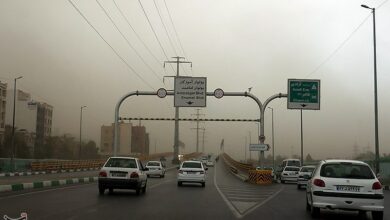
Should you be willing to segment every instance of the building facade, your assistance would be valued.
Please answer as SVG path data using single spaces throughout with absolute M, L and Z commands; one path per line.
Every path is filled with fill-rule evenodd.
M 15 128 L 16 132 L 20 131 L 26 138 L 26 143 L 31 147 L 33 142 L 32 153 L 34 153 L 34 149 L 38 147 L 42 147 L 45 143 L 46 138 L 51 136 L 52 125 L 53 107 L 46 103 L 34 101 L 29 93 L 25 92 L 21 90 L 17 90 L 15 104 Z M 13 91 L 9 90 L 7 94 L 7 113 L 13 112 Z M 13 114 L 6 114 L 6 124 L 12 126 Z
M 146 133 L 146 129 L 145 126 L 133 126 L 132 131 L 132 140 L 131 147 L 132 145 L 131 151 L 132 153 L 136 153 L 144 155 L 149 155 L 149 135 L 150 134 Z
M 36 139 L 35 144 L 41 146 L 45 144 L 45 142 L 46 138 L 51 136 L 52 124 L 53 107 L 50 105 L 46 103 L 41 103 L 37 102 L 36 105 L 37 110 L 36 121 Z
M 125 123 L 121 122 L 123 123 L 119 123 L 119 137 L 118 150 L 117 148 L 118 155 L 127 156 L 131 155 L 132 133 L 132 124 L 130 123 Z M 103 125 L 101 128 L 101 141 L 100 150 L 101 154 L 106 155 L 113 155 L 114 151 L 114 124 L 107 126 Z
M 1 83 L 0 81 L 0 143 L 3 143 L 4 139 L 5 131 L 6 110 L 7 100 L 7 84 L 5 83 Z

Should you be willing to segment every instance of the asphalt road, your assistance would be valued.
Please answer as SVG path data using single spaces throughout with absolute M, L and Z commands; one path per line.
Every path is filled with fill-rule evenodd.
M 258 186 L 242 182 L 228 172 L 221 161 L 213 168 L 209 169 L 205 189 L 196 184 L 187 184 L 178 188 L 176 181 L 176 170 L 167 171 L 165 178 L 149 178 L 146 195 L 137 196 L 134 191 L 116 190 L 111 195 L 107 192 L 104 196 L 99 196 L 96 183 L 76 185 L 24 192 L 16 192 L 5 194 L 0 194 L 0 217 L 6 215 L 16 218 L 23 212 L 28 213 L 28 219 L 37 219 L 41 220 L 48 219 L 67 219 L 71 220 L 78 219 L 97 219 L 101 220 L 106 219 L 206 219 L 261 219 L 296 220 L 312 219 L 305 209 L 305 190 L 297 190 L 295 184 L 277 184 L 269 186 Z M 319 219 L 328 220 L 340 219 L 347 220 L 357 219 L 357 213 L 353 212 L 331 211 L 323 211 Z M 390 219 L 390 211 L 385 210 L 385 219 Z M 385 197 L 390 196 L 387 190 Z M 371 219 L 369 214 L 366 219 Z

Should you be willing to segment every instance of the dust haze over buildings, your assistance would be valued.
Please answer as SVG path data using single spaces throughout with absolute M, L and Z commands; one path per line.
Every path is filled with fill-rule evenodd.
M 377 37 L 380 153 L 390 153 L 390 136 L 386 134 L 390 127 L 390 118 L 387 113 L 390 109 L 389 86 L 390 58 L 390 4 L 384 1 L 367 0 L 363 2 L 327 0 L 318 1 L 300 0 L 293 3 L 286 1 L 204 1 L 156 0 L 156 7 L 152 1 L 142 1 L 142 7 L 138 1 L 99 1 L 104 11 L 96 1 L 74 1 L 75 5 L 105 40 L 99 36 L 68 1 L 50 1 L 46 0 L 30 1 L 2 0 L 0 10 L 0 80 L 12 90 L 14 77 L 23 76 L 18 82 L 18 88 L 30 94 L 33 98 L 51 104 L 55 110 L 53 117 L 52 135 L 71 133 L 78 138 L 80 106 L 86 105 L 83 114 L 83 139 L 91 139 L 100 144 L 100 126 L 113 123 L 115 105 L 121 96 L 131 91 L 155 91 L 159 88 L 173 89 L 173 80 L 169 78 L 161 79 L 165 75 L 175 75 L 175 68 L 168 66 L 164 69 L 162 63 L 176 55 L 184 56 L 193 63 L 193 69 L 185 65 L 180 66 L 182 75 L 207 77 L 208 92 L 220 88 L 227 92 L 243 92 L 252 87 L 251 92 L 262 101 L 276 93 L 287 93 L 287 78 L 312 78 L 321 80 L 321 111 L 304 111 L 304 136 L 305 154 L 310 153 L 314 158 L 329 157 L 351 157 L 355 144 L 364 147 L 368 145 L 374 151 L 373 68 L 372 23 L 371 12 L 360 7 L 361 2 L 377 9 Z M 245 139 L 251 134 L 251 143 L 256 142 L 257 123 L 208 122 L 201 125 L 206 128 L 206 149 L 217 154 L 221 140 L 225 138 L 225 151 L 243 159 Z M 277 99 L 269 105 L 274 108 L 275 126 L 275 153 L 289 156 L 292 152 L 299 155 L 300 137 L 300 112 L 286 109 L 286 99 Z M 242 118 L 255 119 L 259 117 L 256 104 L 247 98 L 227 97 L 220 99 L 207 97 L 207 107 L 202 110 L 206 118 Z M 165 117 L 170 118 L 174 117 L 173 98 L 133 97 L 124 102 L 120 113 L 121 117 Z M 157 143 L 157 152 L 171 151 L 173 144 L 173 122 L 159 121 L 141 121 L 149 134 L 151 143 Z M 195 152 L 195 134 L 193 122 L 180 122 L 180 140 L 186 144 L 183 152 Z M 268 109 L 265 115 L 266 143 L 271 143 L 271 114 Z M 181 108 L 181 117 L 190 117 L 196 110 L 191 108 Z M 146 18 L 143 7 L 165 52 L 163 52 Z M 122 12 L 138 35 L 133 32 L 121 13 Z M 117 30 L 104 10 L 108 14 L 126 39 Z

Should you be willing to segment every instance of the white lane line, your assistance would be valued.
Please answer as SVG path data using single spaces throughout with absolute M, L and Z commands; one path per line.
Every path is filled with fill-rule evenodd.
M 259 200 L 262 200 L 267 198 L 269 196 L 263 197 L 239 197 L 229 196 L 227 197 L 231 200 L 230 201 L 234 200 L 237 201 L 244 200 L 248 200 L 252 201 L 259 202 Z
M 262 202 L 255 206 L 251 208 L 246 212 L 245 212 L 244 216 L 252 212 L 269 201 L 278 195 L 284 188 L 284 185 L 280 190 L 276 192 L 271 196 L 266 199 Z
M 217 184 L 216 177 L 217 176 L 216 167 L 214 167 L 214 185 L 221 196 L 222 198 L 225 202 L 229 208 L 233 213 L 236 217 L 237 218 L 241 218 L 243 217 L 231 203 L 225 196 L 219 188 Z

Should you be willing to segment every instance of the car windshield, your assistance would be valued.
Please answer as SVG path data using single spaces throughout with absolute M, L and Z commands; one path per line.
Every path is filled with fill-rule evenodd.
M 316 168 L 312 167 L 302 167 L 300 171 L 301 172 L 314 172 L 312 171 Z
M 287 166 L 295 166 L 299 167 L 300 165 L 300 161 L 298 160 L 291 160 L 287 161 Z
M 187 162 L 186 162 L 182 164 L 182 168 L 202 168 L 201 163 Z
M 105 165 L 105 167 L 110 167 L 127 168 L 137 168 L 136 161 L 135 159 L 117 158 L 110 158 L 108 162 Z
M 149 162 L 148 161 L 147 166 L 160 166 L 160 163 L 158 162 Z
M 286 166 L 285 171 L 299 171 L 299 168 L 297 167 L 287 167 Z
M 347 163 L 332 163 L 330 164 L 324 164 L 321 168 L 320 175 L 323 177 L 338 178 L 359 179 L 373 179 L 375 178 L 373 173 L 370 168 L 366 165 Z

